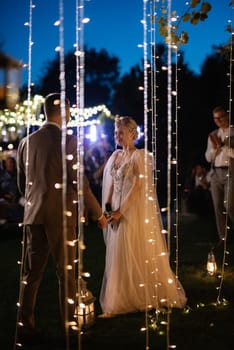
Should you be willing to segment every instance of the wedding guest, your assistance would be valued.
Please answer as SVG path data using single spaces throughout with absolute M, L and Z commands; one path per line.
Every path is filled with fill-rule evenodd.
M 103 313 L 100 317 L 106 318 L 121 314 L 143 311 L 149 308 L 159 309 L 163 307 L 174 307 L 183 308 L 186 304 L 187 299 L 182 286 L 170 267 L 169 258 L 158 201 L 153 182 L 152 158 L 149 153 L 143 149 L 137 149 L 135 143 L 137 136 L 137 123 L 130 117 L 119 117 L 115 123 L 115 142 L 121 148 L 113 152 L 104 169 L 103 184 L 102 207 L 107 211 L 108 225 L 104 230 L 104 238 L 106 246 L 106 253 L 105 268 L 100 295 L 100 303 Z
M 219 106 L 213 109 L 213 119 L 217 127 L 217 128 L 208 135 L 207 146 L 205 154 L 206 160 L 211 163 L 211 166 L 213 170 L 210 176 L 211 192 L 214 209 L 219 240 L 216 246 L 220 246 L 226 238 L 226 213 L 233 229 L 234 229 L 234 158 L 234 131 L 233 126 L 230 126 L 229 115 L 223 107 Z
M 21 203 L 21 196 L 17 184 L 17 171 L 16 160 L 14 156 L 9 156 L 4 160 L 3 167 L 0 173 L 0 221 L 3 223 L 18 223 L 22 221 L 23 207 L 20 203 Z
M 40 339 L 40 331 L 36 328 L 35 309 L 38 292 L 48 260 L 51 254 L 55 264 L 59 287 L 59 296 L 62 325 L 66 328 L 74 320 L 74 310 L 76 303 L 75 259 L 76 245 L 67 243 L 76 241 L 76 231 L 78 219 L 77 208 L 77 138 L 72 135 L 66 135 L 66 161 L 65 166 L 66 182 L 65 201 L 62 188 L 64 176 L 62 150 L 62 111 L 64 107 L 66 122 L 69 121 L 70 113 L 69 102 L 66 98 L 64 104 L 59 93 L 52 93 L 45 98 L 44 108 L 46 122 L 40 129 L 34 132 L 20 142 L 17 155 L 18 171 L 18 185 L 21 192 L 25 197 L 24 224 L 26 238 L 24 244 L 26 245 L 19 303 L 19 321 L 21 325 L 18 329 L 18 339 L 22 342 Z M 101 228 L 105 227 L 106 221 L 101 208 L 90 188 L 86 177 L 84 177 L 84 203 L 91 218 L 98 221 Z M 65 273 L 65 264 L 70 267 Z M 65 205 L 66 212 L 62 211 Z
M 210 172 L 204 165 L 197 163 L 191 170 L 188 174 L 185 181 L 184 196 L 186 203 L 187 211 L 198 214 L 200 216 L 205 216 L 213 214 L 213 208 L 210 189 Z
M 101 152 L 97 146 L 96 146 L 89 151 L 86 158 L 85 159 L 85 173 L 89 181 L 90 185 L 91 188 L 96 198 L 98 199 L 99 203 L 101 203 L 102 191 L 102 183 L 103 171 L 106 163 L 110 155 L 106 152 L 105 156 L 101 156 Z

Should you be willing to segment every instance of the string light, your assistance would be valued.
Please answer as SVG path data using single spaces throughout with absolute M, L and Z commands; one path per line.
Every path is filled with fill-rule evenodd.
M 77 172 L 77 178 L 78 184 L 77 188 L 78 202 L 78 241 L 77 254 L 79 262 L 78 269 L 78 302 L 80 313 L 78 310 L 78 315 L 85 310 L 85 306 L 82 302 L 82 288 L 83 258 L 83 252 L 86 247 L 85 247 L 83 239 L 83 220 L 80 218 L 84 217 L 84 209 L 83 186 L 83 159 L 84 149 L 83 151 L 84 132 L 83 125 L 77 126 L 77 133 L 79 136 L 80 143 L 77 149 L 77 157 L 79 165 Z M 76 41 L 75 46 L 76 68 L 76 105 L 77 115 L 79 115 L 79 110 L 83 108 L 84 104 L 84 49 L 83 45 L 84 15 L 84 4 L 82 0 L 80 1 L 76 0 Z M 79 120 L 83 123 L 85 121 L 82 119 Z M 79 316 L 78 317 L 78 322 L 80 321 Z
M 224 281 L 225 267 L 228 266 L 227 257 L 230 254 L 227 250 L 227 244 L 228 230 L 230 229 L 228 225 L 229 200 L 229 196 L 227 195 L 227 199 L 224 202 L 224 206 L 226 209 L 224 214 L 225 216 L 225 234 L 223 242 L 223 255 L 221 268 L 220 281 L 217 287 L 218 293 L 216 302 L 219 304 L 221 303 L 221 299 L 222 289 Z M 227 88 L 229 93 L 228 96 L 228 101 L 229 121 L 229 125 L 231 125 L 232 105 L 232 83 L 233 75 L 232 77 L 233 63 L 233 35 L 232 20 L 234 7 L 232 3 L 231 9 L 231 13 L 230 18 L 228 21 L 228 25 L 231 29 L 230 32 L 230 41 L 229 48 L 230 52 L 229 57 L 229 70 L 227 74 L 229 79 Z M 230 181 L 234 181 L 230 177 L 230 160 L 228 164 L 227 182 L 227 186 L 226 190 L 227 194 L 229 193 L 230 185 Z M 230 128 L 229 126 L 228 144 L 229 149 L 231 146 L 230 142 L 231 142 Z
M 155 47 L 156 47 L 155 37 L 155 31 L 154 24 L 156 21 L 154 18 L 156 15 L 153 9 L 155 7 L 155 3 L 150 9 L 150 16 L 148 16 L 151 20 L 151 40 L 150 40 L 152 49 L 150 50 L 151 56 L 151 64 L 149 65 L 147 61 L 147 47 L 148 43 L 146 34 L 148 29 L 147 26 L 146 5 L 147 1 L 143 1 L 143 5 L 144 19 L 141 21 L 144 29 L 144 42 L 143 46 L 144 52 L 144 88 L 140 87 L 144 94 L 144 124 L 145 146 L 145 154 L 147 154 L 148 136 L 148 113 L 150 113 L 152 117 L 152 151 L 153 155 L 156 155 L 156 132 L 157 128 L 156 123 L 156 117 L 157 115 L 156 110 L 157 104 L 156 91 L 157 87 L 156 80 L 156 65 L 155 67 L 156 56 Z M 170 328 L 170 309 L 177 304 L 174 300 L 169 306 L 167 298 L 160 298 L 158 301 L 158 294 L 161 283 L 156 282 L 155 285 L 156 299 L 159 306 L 159 303 L 167 305 L 167 315 L 166 330 L 167 348 L 172 347 L 169 340 Z M 168 217 L 168 221 L 169 223 L 167 229 L 162 232 L 169 237 L 170 233 L 170 195 L 171 197 L 170 185 L 168 185 L 168 203 L 166 208 L 162 208 L 162 212 L 166 210 Z M 171 154 L 171 143 L 170 136 L 168 136 L 168 144 L 169 142 L 168 151 L 169 155 L 168 162 L 170 162 L 170 167 L 168 164 L 168 181 L 171 181 L 171 164 L 177 165 L 177 159 L 172 159 Z M 146 307 L 145 327 L 144 327 L 146 335 L 146 349 L 149 345 L 149 336 L 148 332 L 149 330 L 148 311 Z M 150 67 L 151 79 L 151 108 L 148 110 L 148 73 Z M 176 96 L 175 92 L 168 88 L 168 94 L 170 94 L 168 105 L 168 123 L 171 124 L 171 111 L 170 113 L 171 105 L 171 96 Z M 169 78 L 168 86 L 171 87 L 171 62 L 169 62 L 167 67 L 164 67 L 168 74 Z M 171 242 L 169 242 L 167 252 L 161 252 L 158 256 L 164 259 L 168 259 L 170 251 L 169 247 Z M 155 270 L 151 272 L 154 274 L 156 279 L 158 274 L 158 265 L 159 261 L 154 256 Z M 156 321 L 153 322 L 154 328 L 156 328 L 157 320 L 160 313 L 157 305 L 156 308 L 155 316 Z M 149 185 L 147 180 L 145 183 L 145 188 L 146 198 L 152 198 L 148 195 Z M 148 179 L 147 170 L 148 172 L 147 163 L 148 159 L 145 156 L 145 170 L 146 178 Z M 147 218 L 145 222 L 152 225 L 156 218 Z M 168 280 L 168 284 L 175 283 L 169 276 Z M 171 134 L 171 125 L 167 126 L 169 130 L 168 134 Z M 154 244 L 154 239 L 148 239 L 148 242 Z M 157 178 L 155 177 L 154 182 L 154 186 L 156 186 Z M 155 166 L 155 176 L 157 173 L 157 169 Z M 171 51 L 171 46 L 169 42 L 168 46 Z M 168 8 L 168 13 L 170 13 L 170 8 Z M 147 200 L 145 205 L 147 209 Z M 156 156 L 154 161 L 156 162 Z M 146 283 L 145 287 L 147 287 Z
M 14 344 L 14 350 L 17 347 L 22 347 L 22 344 L 19 342 L 17 342 L 18 334 L 18 326 L 23 326 L 23 325 L 20 319 L 20 309 L 22 297 L 22 290 L 23 286 L 26 282 L 23 279 L 23 269 L 25 257 L 25 250 L 26 234 L 24 229 L 23 232 L 22 248 L 21 255 L 20 274 L 19 278 L 20 282 L 19 289 L 19 295 L 17 305 L 18 306 L 16 320 L 16 324 Z M 32 47 L 33 43 L 32 40 L 32 36 L 33 10 L 34 6 L 31 0 L 29 2 L 29 21 L 24 24 L 29 27 L 28 46 L 28 62 L 27 66 L 28 70 L 27 95 L 27 105 L 31 104 L 30 103 L 31 97 L 31 90 L 32 84 L 31 80 L 32 62 Z M 27 140 L 26 145 L 26 168 L 25 172 L 26 182 L 25 198 L 27 202 L 28 185 L 29 187 L 28 180 L 28 168 L 29 150 L 28 152 L 29 146 L 29 140 Z M 30 120 L 30 115 L 29 108 L 26 108 L 27 124 L 26 122 L 27 128 L 27 135 L 29 134 Z M 10 117 L 10 121 L 13 122 L 13 121 Z M 0 121 L 0 128 L 2 125 Z
M 26 100 L 21 103 L 16 105 L 14 110 L 5 109 L 0 111 L 0 140 L 4 143 L 9 142 L 8 147 L 9 151 L 15 147 L 10 143 L 21 139 L 27 133 L 30 126 L 33 128 L 42 126 L 45 121 L 45 117 L 42 111 L 42 105 L 44 102 L 44 98 L 40 95 L 35 95 L 30 101 Z M 113 119 L 116 118 L 104 104 L 87 108 L 79 109 L 74 106 L 70 107 L 71 118 L 68 124 L 68 128 L 76 128 L 80 125 L 87 127 L 91 125 L 99 125 L 102 117 Z M 67 129 L 68 135 L 73 133 L 72 129 Z
M 31 124 L 31 89 L 32 84 L 31 81 L 31 48 L 33 44 L 30 33 L 29 46 L 29 57 L 30 57 L 28 66 L 29 70 L 28 87 L 28 99 L 26 105 L 27 106 L 26 110 L 28 118 L 27 126 L 31 125 L 35 125 L 40 126 L 43 122 L 43 120 L 39 118 L 39 120 L 35 120 L 35 124 Z M 83 105 L 83 96 L 79 96 L 78 100 L 77 107 L 71 108 L 72 115 L 75 119 L 74 124 L 70 124 L 73 126 L 80 122 L 80 127 L 90 124 L 84 124 L 90 117 L 90 109 L 85 116 L 85 112 L 81 113 L 80 114 L 80 110 L 84 110 Z M 144 103 L 146 108 L 144 108 L 145 112 L 144 116 L 145 128 L 146 132 L 144 132 L 147 140 L 147 127 L 148 117 L 147 113 L 148 109 L 146 106 L 147 97 L 147 88 L 146 73 L 144 78 L 144 87 L 139 87 L 139 91 L 140 90 L 144 91 Z M 169 129 L 171 129 L 171 112 L 170 114 L 171 106 L 171 96 L 177 96 L 177 90 L 172 92 L 171 87 L 171 82 L 169 78 L 168 85 L 168 101 L 170 102 L 168 105 L 168 117 L 169 115 L 168 122 Z M 147 73 L 149 66 L 146 62 L 147 50 L 147 41 L 145 36 L 143 48 L 144 48 L 144 72 Z M 171 175 L 171 165 L 178 165 L 177 156 L 174 158 L 176 159 L 168 160 L 168 179 Z M 147 32 L 146 10 L 146 5 L 147 1 L 143 0 L 144 6 L 144 21 L 141 22 L 144 26 L 144 30 Z M 228 303 L 224 299 L 220 300 L 220 296 L 222 284 L 222 281 L 219 287 L 219 294 L 217 300 L 218 305 L 222 304 L 225 305 Z M 168 67 L 162 67 L 162 70 L 168 71 L 168 77 L 172 76 L 171 75 L 171 67 L 170 69 L 171 61 L 168 53 Z M 224 255 L 223 266 L 227 265 L 226 256 L 230 253 L 226 249 L 226 241 L 225 239 L 224 250 L 225 254 Z M 152 115 L 156 117 L 156 103 L 155 105 L 156 97 L 156 89 L 153 94 L 154 103 L 153 106 L 153 113 Z M 168 222 L 170 223 L 170 200 L 169 198 L 167 208 L 163 208 L 168 212 L 169 218 Z M 82 57 L 82 50 L 78 50 L 74 53 L 78 57 Z M 230 89 L 229 110 L 231 116 L 231 87 Z M 85 247 L 81 240 L 79 243 L 79 249 L 83 250 Z M 56 48 L 60 54 L 63 50 L 63 42 L 62 45 Z M 232 49 L 231 47 L 230 72 L 232 72 Z M 164 233 L 170 237 L 170 225 Z M 170 16 L 171 11 L 170 6 L 171 4 L 169 0 L 168 5 L 168 16 Z M 24 24 L 29 26 L 31 33 L 32 25 L 32 19 L 31 21 Z M 81 23 L 89 23 L 89 18 L 83 18 Z M 171 140 L 169 136 L 168 149 L 171 153 Z M 62 23 L 61 19 L 57 21 L 55 25 L 61 27 Z M 155 90 L 156 82 L 156 77 L 152 80 L 153 88 Z M 30 17 L 31 15 L 31 11 L 34 6 L 30 0 Z M 80 86 L 78 81 L 78 91 L 82 91 L 82 82 Z M 174 348 L 177 346 L 168 343 L 168 348 Z M 12 125 L 16 119 L 20 125 L 19 121 L 15 114 L 15 118 L 11 121 Z M 173 46 L 170 39 L 170 34 L 169 36 L 169 43 L 168 48 Z M 162 325 L 168 326 L 170 322 L 161 322 Z M 148 323 L 146 328 L 142 327 L 141 330 L 146 332 L 148 329 Z M 76 9 L 84 8 L 83 6 L 79 6 L 77 1 Z M 154 137 L 153 146 L 157 145 L 156 144 L 156 136 Z M 155 61 L 154 58 L 151 62 L 150 68 L 152 67 Z M 74 303 L 74 300 L 70 299 L 66 299 L 70 303 Z M 156 118 L 154 121 L 154 130 L 156 130 Z M 65 186 L 57 183 L 59 189 Z M 81 165 L 82 163 L 82 153 L 79 159 Z M 229 86 L 231 86 L 232 77 L 230 73 L 230 82 Z M 176 18 L 168 17 L 172 21 L 176 20 Z M 80 222 L 84 222 L 84 218 L 82 215 Z M 204 307 L 204 304 L 200 303 L 198 307 Z M 84 65 L 79 64 L 80 68 L 84 69 Z M 87 277 L 86 273 L 82 272 L 81 275 Z M 77 26 L 77 31 L 80 31 L 82 28 Z M 160 312 L 157 310 L 155 313 L 157 316 Z M 149 239 L 150 244 L 155 240 Z M 78 121 L 76 117 L 82 115 Z M 144 284 L 140 284 L 139 286 L 144 288 Z M 223 272 L 221 276 L 221 281 L 223 280 Z M 189 308 L 184 311 L 189 313 Z M 65 217 L 69 213 L 65 211 Z M 61 74 L 62 78 L 64 78 L 64 74 Z M 15 128 L 10 131 L 15 132 Z M 171 283 L 170 279 L 168 279 L 168 283 Z M 151 220 L 147 219 L 148 224 Z M 60 2 L 60 6 L 64 3 Z M 153 69 L 154 73 L 157 69 Z M 69 269 L 69 265 L 67 265 L 67 269 Z M 20 306 L 20 302 L 16 304 Z M 151 47 L 155 46 L 153 43 Z M 170 194 L 170 188 L 168 188 L 169 192 Z M 176 260 L 178 263 L 178 256 Z M 169 96 L 169 90 L 170 92 L 170 99 Z M 4 126 L 4 120 L 2 124 Z M 79 190 L 79 196 L 81 193 Z M 21 346 L 18 343 L 17 346 Z M 172 135 L 170 132 L 168 134 Z M 80 168 L 78 166 L 77 170 Z M 82 263 L 79 265 L 82 266 Z M 79 304 L 82 306 L 82 303 Z M 148 345 L 145 347 L 148 348 Z M 92 111 L 91 114 L 92 117 Z M 21 124 L 22 125 L 26 124 Z
M 147 156 L 148 146 L 147 148 L 148 142 L 148 117 L 147 113 L 148 109 L 148 73 L 147 50 L 147 1 L 143 0 L 143 19 L 141 22 L 143 26 L 143 51 L 144 73 L 144 85 L 143 89 L 144 103 L 144 137 L 145 135 L 144 144 L 144 149 L 145 153 L 144 162 L 144 173 L 147 178 L 148 176 L 148 171 L 147 167 L 148 161 Z M 149 346 L 149 338 L 148 315 L 148 311 L 146 307 L 145 312 L 145 340 L 146 344 L 145 345 L 147 349 Z M 148 181 L 145 181 L 145 197 L 146 199 L 145 204 L 146 208 L 148 207 L 148 203 L 147 199 L 149 195 L 148 192 Z M 146 296 L 145 304 L 147 305 L 147 298 Z

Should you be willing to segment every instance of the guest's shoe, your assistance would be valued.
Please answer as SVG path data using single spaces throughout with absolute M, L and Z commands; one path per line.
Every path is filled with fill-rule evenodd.
M 115 317 L 115 314 L 109 313 L 108 312 L 98 315 L 98 318 L 111 318 Z

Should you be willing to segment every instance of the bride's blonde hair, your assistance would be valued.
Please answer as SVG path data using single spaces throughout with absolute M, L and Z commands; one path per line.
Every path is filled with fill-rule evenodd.
M 127 127 L 128 128 L 130 132 L 132 132 L 134 140 L 136 140 L 138 137 L 137 125 L 135 121 L 132 117 L 126 116 L 120 116 L 122 117 L 117 117 L 115 120 L 115 127 L 118 128 L 121 126 Z

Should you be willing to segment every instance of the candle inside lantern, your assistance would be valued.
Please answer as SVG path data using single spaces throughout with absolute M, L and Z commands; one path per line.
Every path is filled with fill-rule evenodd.
M 208 254 L 207 265 L 207 271 L 210 276 L 212 276 L 216 273 L 217 269 L 217 265 L 215 259 L 215 257 L 212 249 Z

